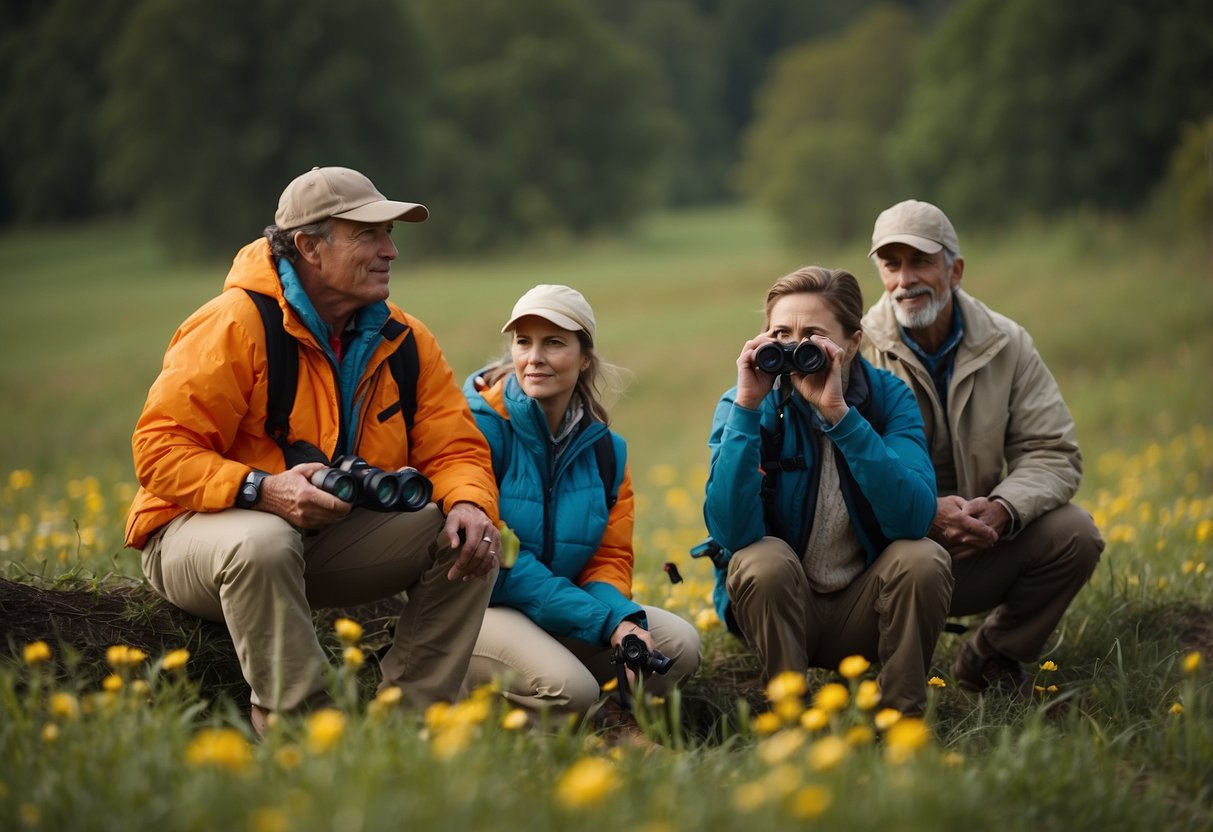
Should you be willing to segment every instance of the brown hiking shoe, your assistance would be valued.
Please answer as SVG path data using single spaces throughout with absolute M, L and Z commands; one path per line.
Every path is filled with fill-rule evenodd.
M 1033 684 L 1018 662 L 992 650 L 989 656 L 980 653 L 974 643 L 977 636 L 963 644 L 953 663 L 952 672 L 958 686 L 971 692 L 983 692 L 992 689 L 1008 694 L 1016 694 L 1029 698 L 1033 696 Z

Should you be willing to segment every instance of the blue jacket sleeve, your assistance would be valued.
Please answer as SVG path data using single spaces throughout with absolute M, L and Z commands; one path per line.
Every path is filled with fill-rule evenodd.
M 611 616 L 604 626 L 604 643 L 609 641 L 611 635 L 623 620 L 630 617 L 639 624 L 647 629 L 647 619 L 644 612 L 643 607 L 626 597 L 619 589 L 608 583 L 601 581 L 594 581 L 583 585 L 582 590 L 611 608 Z
M 765 535 L 764 517 L 760 491 L 762 481 L 760 412 L 734 404 L 735 387 L 722 397 L 716 408 L 709 443 L 711 452 L 709 476 L 706 487 L 704 512 L 707 529 L 714 539 L 731 553 L 755 542 Z
M 569 580 L 555 575 L 530 552 L 520 552 L 514 566 L 500 572 L 490 600 L 491 605 L 509 606 L 519 610 L 547 632 L 557 636 L 574 638 L 594 644 L 607 644 L 611 633 L 622 618 L 608 601 L 600 599 L 587 589 L 579 588 Z
M 838 423 L 825 429 L 826 434 L 843 455 L 860 489 L 873 508 L 882 532 L 890 539 L 917 539 L 926 535 L 936 511 L 936 486 L 934 470 L 927 448 L 920 412 L 908 387 L 899 382 L 884 384 L 886 408 L 884 435 L 879 434 L 853 407 Z

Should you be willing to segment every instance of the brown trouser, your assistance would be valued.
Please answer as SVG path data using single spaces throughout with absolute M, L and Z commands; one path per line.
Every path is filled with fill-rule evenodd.
M 976 555 L 952 562 L 952 570 L 955 580 L 950 615 L 965 616 L 992 610 L 975 635 L 984 654 L 992 649 L 1018 662 L 1036 662 L 1048 639 L 1078 591 L 1087 582 L 1096 567 L 1105 544 L 1090 515 L 1080 507 L 1068 503 L 1037 518 L 1013 539 L 1005 540 Z
M 498 605 L 486 611 L 468 671 L 468 687 L 472 688 L 496 680 L 501 684 L 505 697 L 516 704 L 535 710 L 548 709 L 555 714 L 585 714 L 601 697 L 601 685 L 616 677 L 617 667 L 610 662 L 611 647 L 550 635 L 519 610 Z M 662 695 L 695 671 L 700 661 L 700 638 L 695 628 L 682 618 L 661 608 L 644 606 L 649 630 L 656 650 L 675 661 L 667 673 L 647 675 L 644 681 L 645 691 Z
M 382 661 L 383 685 L 399 685 L 415 705 L 457 698 L 496 573 L 489 574 L 487 581 L 450 581 L 445 577 L 456 555 L 440 532 L 445 521 L 436 504 L 415 513 L 382 513 L 356 508 L 346 519 L 307 536 L 277 515 L 252 510 L 232 509 L 211 513 L 188 513 L 167 524 L 143 549 L 143 569 L 152 587 L 174 605 L 201 618 L 227 623 L 253 703 L 271 710 L 291 710 L 324 689 L 327 660 L 311 620 L 313 607 L 353 606 L 407 591 L 408 599 L 397 624 L 394 642 Z
M 946 620 L 952 591 L 950 557 L 942 547 L 930 540 L 895 541 L 846 588 L 829 594 L 812 591 L 799 556 L 782 539 L 767 537 L 734 553 L 729 563 L 727 587 L 733 613 L 750 646 L 758 653 L 768 678 L 788 669 L 801 673 L 811 666 L 837 668 L 843 658 L 857 653 L 880 663 L 879 681 L 883 705 L 910 714 L 921 714 L 926 705 L 926 679 L 934 646 Z

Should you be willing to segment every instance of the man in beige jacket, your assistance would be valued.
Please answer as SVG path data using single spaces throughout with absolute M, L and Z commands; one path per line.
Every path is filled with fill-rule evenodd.
M 1056 383 L 1023 327 L 985 306 L 960 288 L 965 266 L 953 226 L 939 207 L 910 199 L 881 212 L 875 224 L 870 253 L 886 292 L 863 318 L 865 356 L 875 365 L 892 371 L 908 383 L 918 400 L 937 477 L 937 510 L 929 535 L 951 553 L 954 585 L 950 615 L 961 616 L 994 610 L 960 650 L 952 669 L 957 683 L 970 690 L 1001 689 L 1029 694 L 1033 687 L 1020 662 L 1035 662 L 1069 604 L 1093 572 L 1105 543 L 1088 513 L 1070 502 L 1081 482 L 1082 462 L 1072 418 Z

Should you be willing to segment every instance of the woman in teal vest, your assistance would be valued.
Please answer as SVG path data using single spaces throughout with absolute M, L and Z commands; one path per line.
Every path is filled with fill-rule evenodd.
M 498 679 L 508 700 L 528 708 L 584 715 L 602 698 L 601 686 L 617 675 L 611 652 L 631 634 L 647 648 L 673 660 L 666 674 L 646 674 L 644 690 L 659 693 L 693 673 L 699 662 L 699 637 L 694 627 L 677 615 L 632 601 L 634 499 L 624 440 L 608 428 L 609 417 L 599 397 L 598 383 L 609 370 L 594 352 L 595 318 L 582 294 L 566 286 L 538 285 L 520 297 L 502 331 L 510 333 L 509 355 L 466 380 L 464 390 L 476 421 L 489 443 L 500 492 L 501 518 L 519 538 L 518 559 L 498 576 L 470 664 L 468 682 L 474 686 Z

